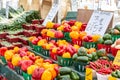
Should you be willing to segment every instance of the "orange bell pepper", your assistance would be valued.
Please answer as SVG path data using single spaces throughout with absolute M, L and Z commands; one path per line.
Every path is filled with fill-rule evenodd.
M 13 49 L 15 53 L 19 53 L 17 52 L 21 49 L 18 47 L 14 47 L 14 49 Z
M 73 32 L 69 32 L 71 33 L 69 34 L 71 38 L 76 39 L 80 38 L 79 37 L 79 33 L 76 31 L 71 31 Z
M 91 54 L 92 52 L 96 52 L 96 49 L 95 48 L 91 48 L 87 50 L 88 54 Z
M 80 39 L 84 39 L 82 38 L 88 34 L 84 31 L 82 31 L 82 33 L 81 31 L 79 35 Z
M 73 26 L 71 27 L 72 31 L 79 31 L 79 27 L 75 26 Z
M 95 34 L 97 35 L 93 35 L 92 38 L 93 42 L 99 41 L 97 40 L 101 38 L 101 35 Z
M 35 36 L 31 36 L 31 38 L 30 36 L 28 40 L 31 42 L 33 41 L 31 40 L 33 40 L 37 37 Z
M 43 29 L 41 32 L 42 35 L 46 35 L 48 30 L 49 29 Z

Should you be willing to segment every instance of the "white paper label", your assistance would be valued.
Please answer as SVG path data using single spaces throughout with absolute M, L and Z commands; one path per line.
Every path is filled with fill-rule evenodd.
M 110 22 L 112 18 L 113 14 L 112 12 L 96 11 L 94 11 L 89 21 L 85 31 L 89 34 L 91 35 L 98 34 L 102 36 L 103 36 L 106 31 L 106 29 L 107 29 Z
M 59 4 L 58 0 L 56 0 L 56 2 L 55 0 L 52 6 L 52 7 L 49 12 L 42 25 L 46 26 L 47 22 L 49 21 L 53 21 L 53 20 L 56 15 L 58 11 L 59 7 L 58 2 Z M 56 5 L 56 3 L 57 3 L 57 4 Z

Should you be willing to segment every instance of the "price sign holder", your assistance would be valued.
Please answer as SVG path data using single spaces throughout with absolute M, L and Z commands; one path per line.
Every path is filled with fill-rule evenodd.
M 0 0 L 0 11 L 2 7 L 2 0 Z
M 9 18 L 9 9 L 10 1 L 7 1 L 6 4 L 6 18 Z
M 85 80 L 93 80 L 93 78 L 92 75 L 93 77 L 92 70 L 93 69 L 88 68 L 86 68 Z
M 120 66 L 120 49 L 117 53 L 117 54 L 113 62 L 113 64 Z
M 59 7 L 59 3 L 58 5 L 59 1 L 60 0 L 54 0 L 52 7 L 49 12 L 42 25 L 44 25 L 45 26 L 48 21 L 53 21 L 55 17 L 57 14 Z
M 103 36 L 106 31 L 113 16 L 113 13 L 111 12 L 99 11 L 95 10 L 92 15 L 89 21 L 85 31 L 89 34 L 91 35 L 98 34 L 102 36 Z
M 71 0 L 71 5 L 72 11 L 77 11 L 77 8 L 78 10 L 80 0 Z

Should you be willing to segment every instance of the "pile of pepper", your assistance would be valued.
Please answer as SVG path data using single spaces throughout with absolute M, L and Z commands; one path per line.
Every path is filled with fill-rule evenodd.
M 94 62 L 90 62 L 89 65 L 88 65 L 85 67 L 91 68 L 100 74 L 105 75 L 110 74 L 114 71 L 116 70 L 120 70 L 120 66 L 115 65 L 111 62 L 113 61 L 110 61 L 102 59 L 98 59 L 98 60 Z
M 21 48 L 16 47 L 12 50 L 13 49 L 9 50 L 6 48 L 0 48 L 1 56 L 5 57 L 5 58 L 7 62 L 9 67 L 14 70 L 15 67 L 20 67 L 20 69 L 30 75 L 32 75 L 33 80 L 34 79 L 47 80 L 53 80 L 58 75 L 58 71 L 59 67 L 57 64 L 52 63 L 52 60 L 48 59 L 45 60 L 39 56 L 37 56 L 33 53 L 28 50 L 29 49 L 25 47 Z

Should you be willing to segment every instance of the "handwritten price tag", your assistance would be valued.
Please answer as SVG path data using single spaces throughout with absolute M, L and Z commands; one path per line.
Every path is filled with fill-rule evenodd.
M 102 36 L 103 36 L 106 31 L 106 29 L 107 29 L 110 22 L 112 18 L 113 14 L 114 13 L 109 12 L 99 11 L 94 11 L 89 21 L 85 31 L 89 34 L 91 35 L 98 34 Z
M 93 79 L 92 74 L 93 76 L 92 72 L 92 69 L 88 68 L 86 68 L 86 71 L 85 80 L 92 80 Z
M 120 49 L 117 53 L 117 54 L 114 60 L 113 64 L 120 66 Z

